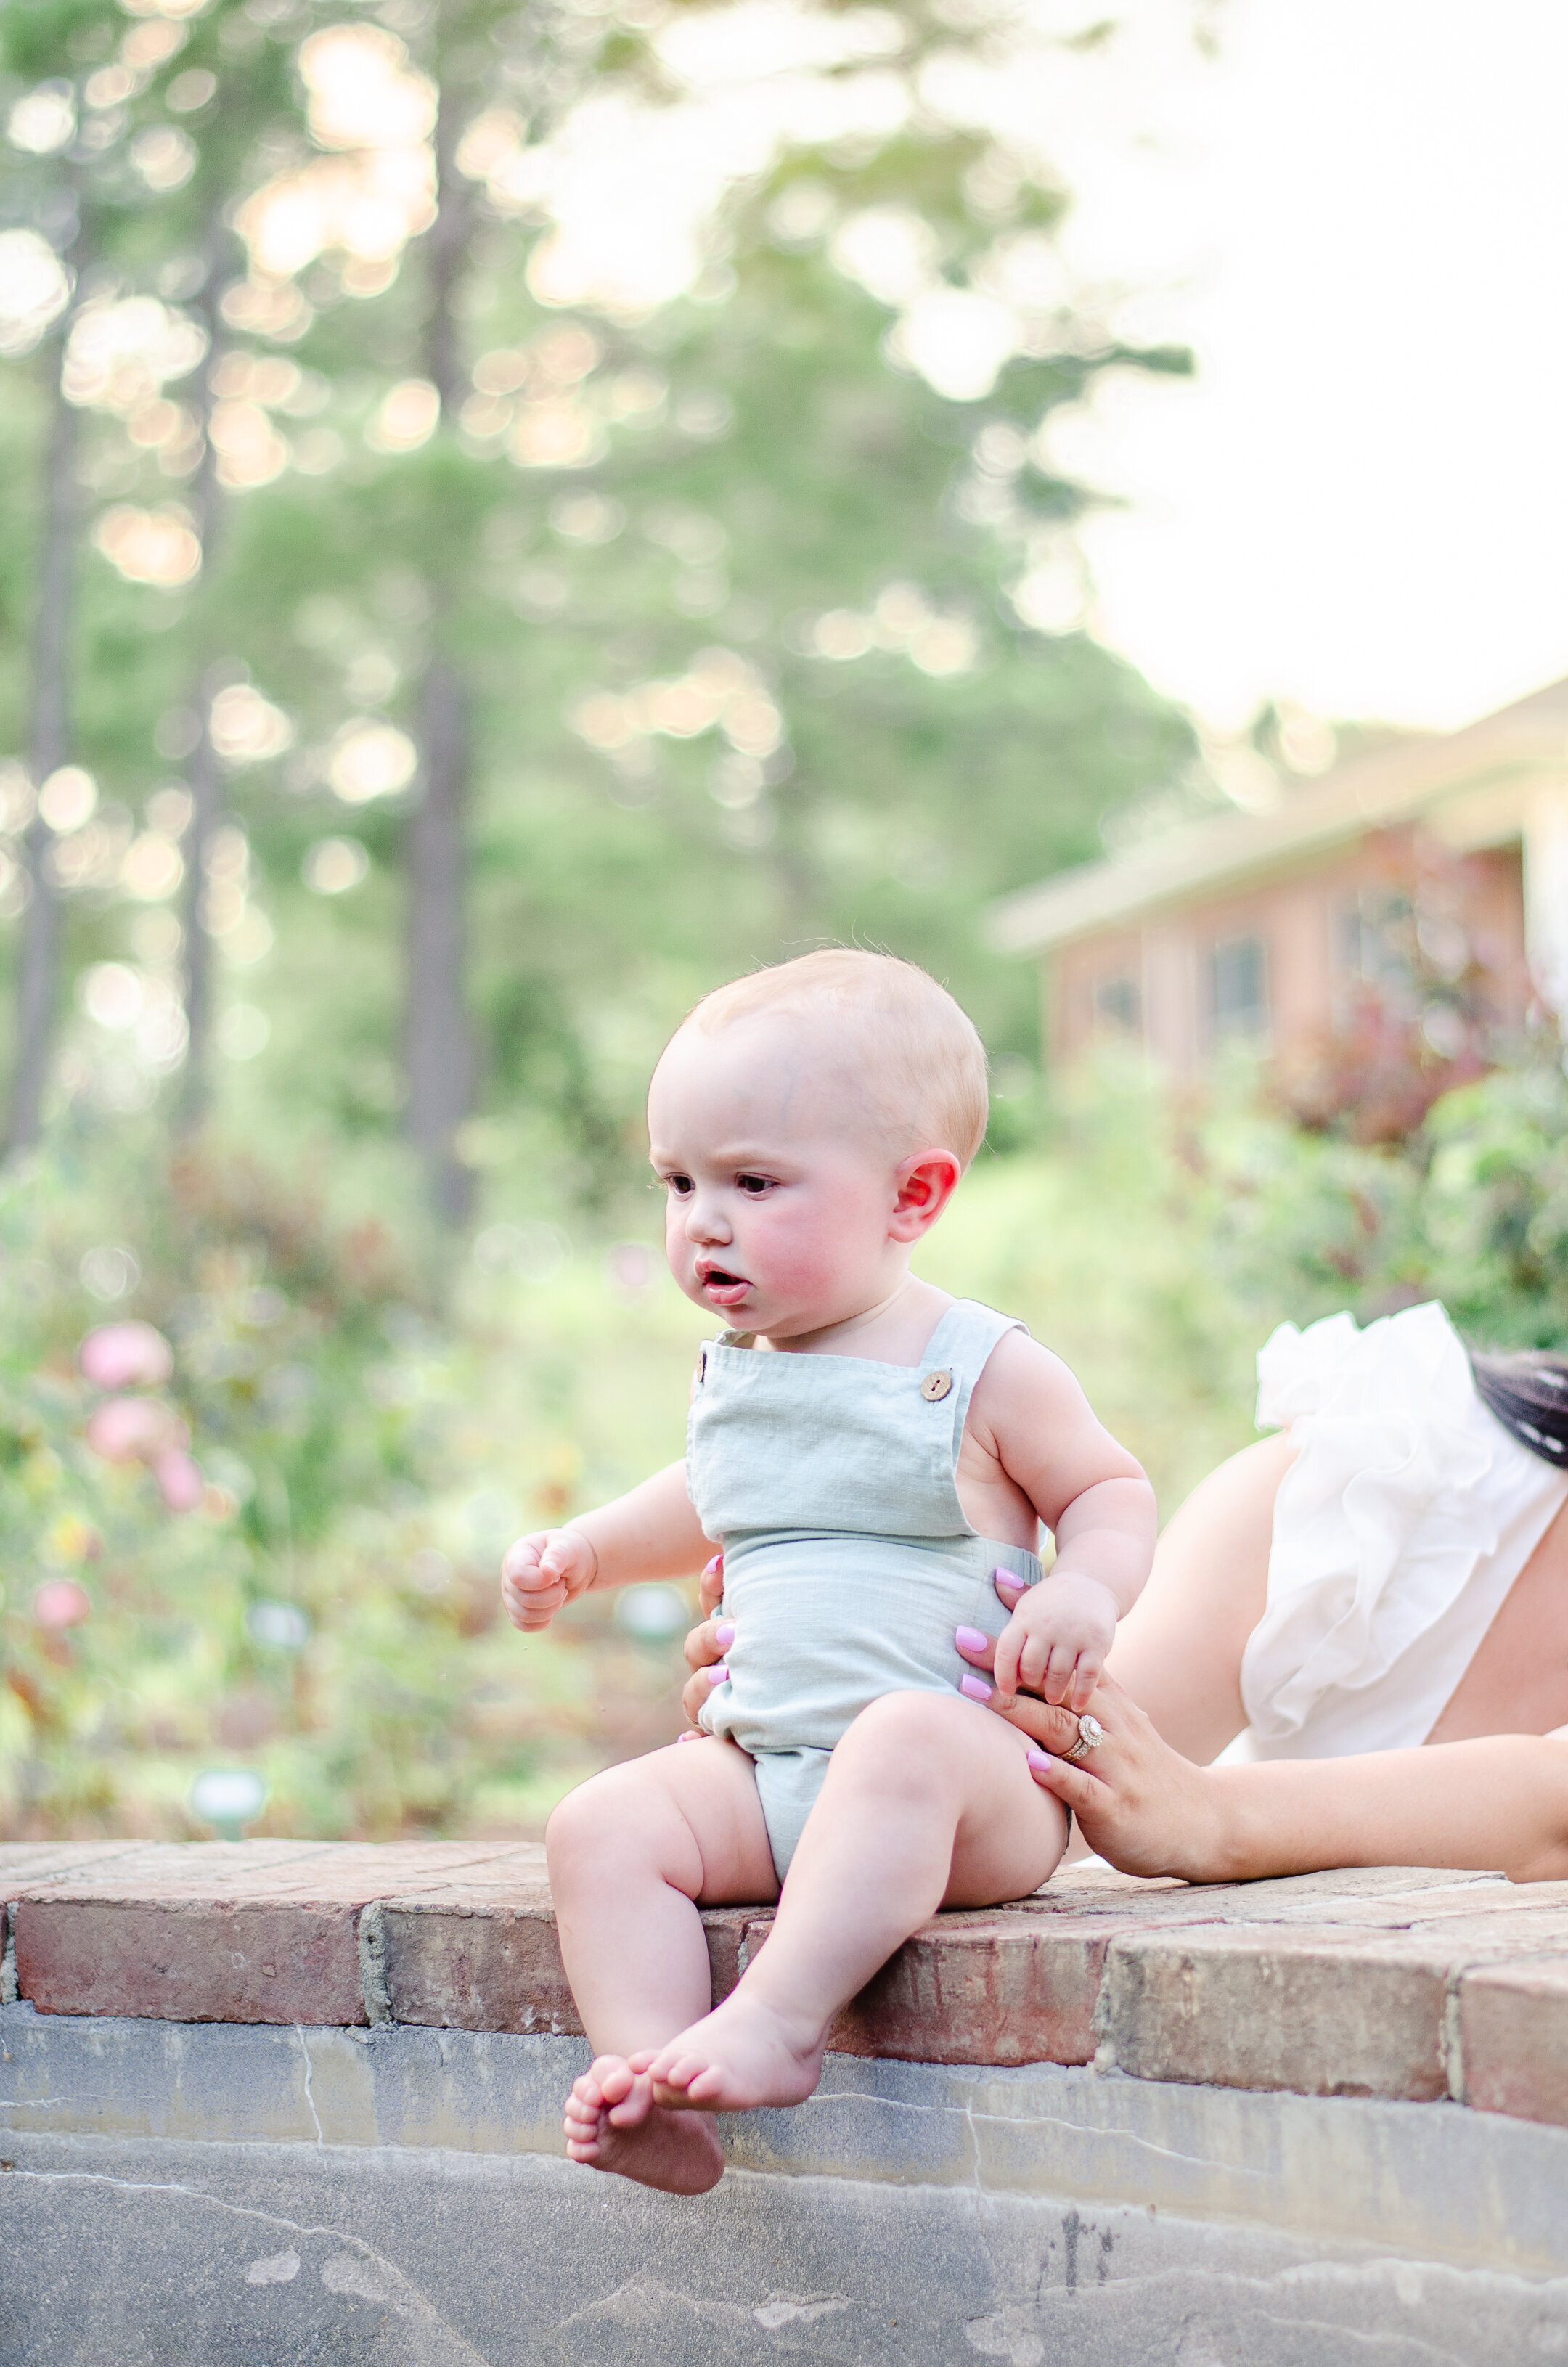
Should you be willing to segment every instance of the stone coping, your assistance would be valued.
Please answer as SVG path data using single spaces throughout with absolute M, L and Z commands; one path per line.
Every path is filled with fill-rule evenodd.
M 1067 1870 L 1034 1898 L 991 1910 L 943 1914 L 917 1933 L 841 2016 L 829 2043 L 836 2053 L 944 2065 L 1086 2065 L 1145 2080 L 1425 2102 L 1445 2101 L 1568 2127 L 1568 1882 L 1517 1886 L 1494 1873 L 1367 1868 L 1212 1888 L 1137 1880 L 1097 1867 Z M 0 1843 L 5 2000 L 26 1999 L 40 2013 L 349 2028 L 387 2022 L 464 2031 L 581 2034 L 560 1959 L 542 1850 L 536 1845 L 445 1842 L 367 1846 L 264 1840 L 238 1844 Z M 725 1994 L 767 1936 L 771 1909 L 735 1908 L 705 1914 L 716 1996 Z

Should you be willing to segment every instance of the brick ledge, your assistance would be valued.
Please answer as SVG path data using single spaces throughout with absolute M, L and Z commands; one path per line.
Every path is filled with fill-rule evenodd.
M 1203 1889 L 1072 1868 L 1037 1897 L 995 1910 L 942 1915 L 915 1936 L 841 2016 L 830 2044 L 846 2053 L 964 2065 L 1090 2064 L 1144 2079 L 1424 2101 L 1440 2100 L 1568 2126 L 1568 1883 L 1515 1886 L 1496 1874 L 1378 1868 Z M 0 1844 L 5 1997 L 21 1997 L 43 2013 L 348 2026 L 384 2022 L 468 2030 L 580 2033 L 561 1964 L 541 1848 L 454 1842 L 368 1846 L 257 1840 L 243 1844 Z M 771 1910 L 731 1908 L 705 1914 L 716 1996 L 726 1993 L 767 1935 Z

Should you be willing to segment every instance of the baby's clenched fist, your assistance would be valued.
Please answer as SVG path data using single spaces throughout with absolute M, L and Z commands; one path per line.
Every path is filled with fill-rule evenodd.
M 502 1599 L 513 1625 L 527 1633 L 544 1629 L 562 1605 L 591 1586 L 597 1572 L 597 1554 L 589 1538 L 571 1527 L 533 1533 L 513 1542 L 502 1563 Z

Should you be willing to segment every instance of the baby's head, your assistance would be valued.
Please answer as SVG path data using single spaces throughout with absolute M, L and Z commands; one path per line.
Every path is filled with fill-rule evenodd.
M 986 1059 L 975 1028 L 950 995 L 918 967 L 885 955 L 833 949 L 745 975 L 704 998 L 676 1034 L 657 1067 L 648 1100 L 652 1157 L 670 1193 L 667 1246 L 676 1278 L 698 1303 L 724 1309 L 739 1326 L 788 1337 L 859 1310 L 823 1310 L 894 1286 L 914 1242 L 933 1222 L 983 1140 L 987 1118 Z

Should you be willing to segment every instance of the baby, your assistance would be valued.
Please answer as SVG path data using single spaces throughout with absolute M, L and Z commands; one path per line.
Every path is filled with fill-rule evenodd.
M 1025 1737 L 959 1692 L 958 1624 L 998 1635 L 994 1674 L 1004 1703 L 1022 1681 L 1079 1712 L 1087 1705 L 1116 1625 L 1145 1583 L 1156 1528 L 1152 1490 L 1138 1464 L 1099 1426 L 1070 1371 L 1012 1319 L 915 1278 L 909 1257 L 944 1209 L 986 1129 L 985 1054 L 953 998 L 914 965 L 869 952 L 830 950 L 737 980 L 699 1002 L 660 1059 L 647 1106 L 653 1164 L 665 1189 L 667 1258 L 685 1294 L 733 1326 L 699 1352 L 684 1460 L 568 1526 L 518 1539 L 504 1561 L 503 1598 L 516 1625 L 536 1631 L 585 1590 L 687 1575 L 720 1546 L 733 1646 L 702 1716 L 707 1736 L 606 1770 L 560 1804 L 546 1836 L 562 1952 L 596 2060 L 564 2107 L 570 2157 L 676 2192 L 706 2191 L 723 2171 L 714 2112 L 802 2101 L 813 2091 L 834 2015 L 939 1906 L 976 1908 L 1028 1896 L 1051 1874 L 1067 1840 L 1063 1808 L 1031 1779 Z M 699 1908 L 778 1899 L 771 1932 L 729 1999 L 710 2011 L 710 1967 Z M 994 1572 L 1027 1588 L 1008 1619 L 991 1583 Z M 1035 1556 L 1043 1522 L 1058 1548 L 1047 1577 Z

